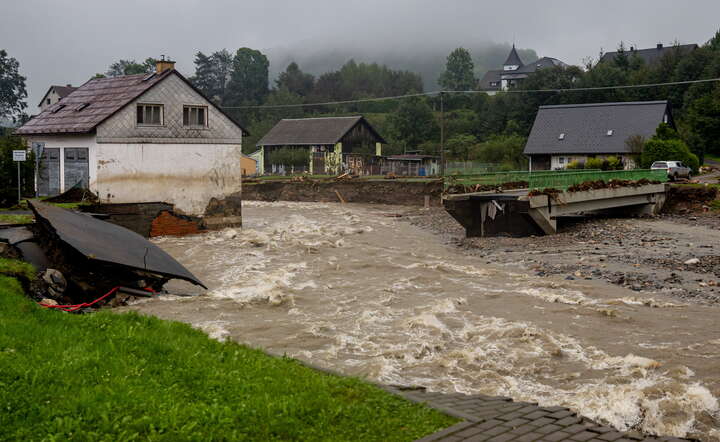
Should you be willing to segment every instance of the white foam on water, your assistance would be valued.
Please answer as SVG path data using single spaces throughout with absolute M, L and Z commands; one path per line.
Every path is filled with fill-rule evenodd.
M 201 330 L 207 334 L 211 338 L 219 341 L 224 342 L 230 338 L 231 334 L 226 328 L 230 323 L 226 321 L 204 321 L 190 324 L 194 327 Z
M 284 352 L 317 365 L 391 384 L 422 385 L 433 391 L 473 393 L 509 396 L 517 400 L 535 401 L 545 405 L 563 405 L 619 428 L 681 436 L 700 430 L 704 436 L 716 434 L 700 416 L 718 417 L 718 401 L 689 368 L 643 357 L 643 348 L 660 348 L 667 343 L 646 342 L 632 347 L 634 353 L 609 354 L 586 341 L 534 325 L 531 320 L 517 321 L 474 313 L 488 297 L 512 295 L 533 306 L 537 315 L 550 303 L 596 307 L 619 304 L 637 307 L 676 308 L 679 304 L 636 297 L 597 299 L 577 289 L 576 283 L 559 284 L 494 268 L 485 268 L 470 259 L 441 256 L 442 251 L 407 245 L 411 238 L 394 236 L 395 229 L 403 229 L 401 223 L 332 204 L 247 202 L 248 207 L 281 208 L 277 216 L 253 224 L 253 228 L 169 240 L 162 238 L 156 242 L 177 247 L 184 263 L 203 257 L 206 272 L 214 275 L 207 300 L 230 299 L 236 303 L 214 302 L 226 309 L 235 304 L 242 313 L 247 306 L 282 318 L 291 334 L 283 337 Z M 193 324 L 220 340 L 229 337 L 227 318 Z M 243 339 L 243 321 L 251 316 L 235 312 L 233 330 Z M 708 358 L 720 345 L 719 340 L 705 343 Z M 373 237 L 385 234 L 387 244 L 372 243 Z M 697 348 L 683 348 L 687 353 L 700 354 Z M 268 330 L 264 322 L 258 329 Z

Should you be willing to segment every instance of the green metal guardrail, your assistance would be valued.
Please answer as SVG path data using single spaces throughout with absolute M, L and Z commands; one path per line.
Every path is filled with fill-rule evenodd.
M 554 175 L 570 173 L 575 173 L 574 169 L 567 171 L 514 171 L 467 174 L 447 174 L 445 177 L 445 183 L 446 187 L 450 185 L 457 184 L 469 186 L 478 184 L 483 185 L 499 185 L 507 183 L 522 182 L 529 182 L 532 177 L 537 177 L 549 175 Z M 588 172 L 601 172 L 598 168 L 597 170 L 588 170 Z
M 596 169 L 592 170 L 532 171 L 523 171 L 498 172 L 478 174 L 454 174 L 445 176 L 444 183 L 446 188 L 452 185 L 463 185 L 468 186 L 479 185 L 500 185 L 508 183 L 527 182 L 529 188 L 534 189 L 554 188 L 563 190 L 573 185 L 585 182 L 601 180 L 605 181 L 614 180 L 639 180 L 644 178 L 653 181 L 667 182 L 667 173 L 663 170 L 647 170 L 641 169 L 613 171 L 604 171 Z
M 534 189 L 539 189 L 552 188 L 560 190 L 564 190 L 573 185 L 591 181 L 629 180 L 636 181 L 643 179 L 654 181 L 666 182 L 668 178 L 665 170 L 656 170 L 637 169 L 633 170 L 603 171 L 578 171 L 559 174 L 532 175 L 529 181 L 529 188 Z

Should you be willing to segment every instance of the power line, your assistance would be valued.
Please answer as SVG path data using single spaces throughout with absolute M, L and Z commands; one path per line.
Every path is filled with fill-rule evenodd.
M 434 91 L 421 93 L 352 100 L 337 101 L 316 103 L 306 103 L 279 105 L 259 105 L 237 106 L 221 106 L 222 109 L 269 109 L 310 107 L 371 102 L 378 102 L 424 96 L 436 96 L 442 93 L 449 94 L 470 94 L 487 93 L 493 91 L 473 90 L 465 91 Z M 575 92 L 626 89 L 633 89 L 683 85 L 702 83 L 719 82 L 720 78 L 712 78 L 708 79 L 692 80 L 672 82 L 631 85 L 607 86 L 576 88 L 543 89 L 527 90 L 520 90 L 514 89 L 503 91 L 497 91 L 504 93 L 554 93 Z

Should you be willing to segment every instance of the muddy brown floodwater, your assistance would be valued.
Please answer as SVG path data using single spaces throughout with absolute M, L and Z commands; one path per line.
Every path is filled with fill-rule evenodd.
M 244 229 L 194 236 L 159 239 L 155 242 L 201 278 L 211 289 L 194 297 L 168 295 L 136 304 L 127 309 L 188 322 L 218 339 L 229 339 L 382 383 L 423 386 L 432 391 L 501 395 L 545 405 L 563 405 L 623 430 L 636 429 L 650 433 L 720 440 L 720 307 L 685 304 L 660 294 L 649 296 L 597 281 L 576 281 L 537 277 L 519 265 L 490 266 L 442 243 L 439 238 L 400 219 L 386 216 L 399 209 L 393 207 L 307 203 L 273 203 L 249 202 L 244 204 Z M 190 285 L 175 282 L 166 287 L 176 294 L 194 294 Z

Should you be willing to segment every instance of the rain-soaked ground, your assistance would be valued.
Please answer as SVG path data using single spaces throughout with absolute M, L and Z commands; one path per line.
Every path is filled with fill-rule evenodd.
M 624 430 L 632 428 L 651 433 L 680 436 L 693 435 L 710 440 L 720 440 L 720 307 L 685 304 L 661 294 L 650 297 L 602 282 L 539 278 L 517 266 L 491 266 L 446 245 L 430 233 L 388 215 L 397 210 L 389 207 L 309 203 L 273 203 L 249 202 L 244 205 L 244 229 L 178 238 L 160 238 L 155 242 L 189 268 L 211 289 L 196 297 L 165 296 L 133 305 L 130 309 L 190 323 L 219 339 L 229 339 L 304 360 L 348 374 L 390 384 L 421 385 L 432 391 L 501 395 L 545 405 L 563 405 Z M 175 293 L 195 293 L 193 286 L 172 282 L 166 288 Z

